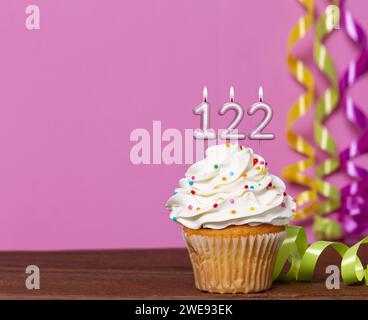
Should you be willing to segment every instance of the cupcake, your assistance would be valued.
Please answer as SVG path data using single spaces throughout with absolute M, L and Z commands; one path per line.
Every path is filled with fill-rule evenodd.
M 215 293 L 240 293 L 259 292 L 269 289 L 272 284 L 272 274 L 278 250 L 285 237 L 285 226 L 291 221 L 296 205 L 294 201 L 285 191 L 285 185 L 281 179 L 269 173 L 267 167 L 267 162 L 260 156 L 255 154 L 251 148 L 247 148 L 234 144 L 223 144 L 210 147 L 206 150 L 206 155 L 204 159 L 190 166 L 185 175 L 179 182 L 179 187 L 169 199 L 166 206 L 170 212 L 170 218 L 183 226 L 183 236 L 189 253 L 193 268 L 196 288 L 200 290 Z

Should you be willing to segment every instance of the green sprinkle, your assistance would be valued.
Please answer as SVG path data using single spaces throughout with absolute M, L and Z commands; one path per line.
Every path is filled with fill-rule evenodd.
M 216 163 L 214 166 L 215 169 L 218 169 L 219 167 Z

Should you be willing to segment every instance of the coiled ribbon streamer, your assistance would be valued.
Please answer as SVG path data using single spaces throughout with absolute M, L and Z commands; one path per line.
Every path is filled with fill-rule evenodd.
M 324 125 L 324 123 L 337 107 L 339 100 L 339 89 L 337 72 L 333 61 L 326 48 L 323 43 L 326 39 L 334 30 L 334 24 L 328 25 L 327 23 L 330 18 L 327 11 L 316 23 L 314 47 L 314 59 L 319 69 L 326 77 L 329 81 L 330 85 L 321 96 L 316 103 L 316 107 L 314 127 L 314 138 L 316 143 L 320 149 L 328 153 L 329 157 L 322 162 L 315 170 L 318 192 L 320 194 L 326 198 L 319 206 L 317 210 L 317 214 L 324 215 L 335 211 L 340 208 L 340 190 L 325 180 L 326 177 L 337 171 L 340 165 L 338 150 L 335 141 L 332 136 Z M 316 219 L 314 222 L 314 230 L 320 230 L 316 236 L 327 239 L 340 238 L 342 235 L 340 225 L 335 222 L 331 221 L 330 225 L 323 229 L 319 224 L 328 224 L 329 219 Z M 337 4 L 335 0 L 333 4 Z
M 315 159 L 315 151 L 311 144 L 301 135 L 294 132 L 293 127 L 294 123 L 301 117 L 303 117 L 312 105 L 314 98 L 314 79 L 309 69 L 304 65 L 302 61 L 294 57 L 291 52 L 298 40 L 303 38 L 312 25 L 314 12 L 314 4 L 313 0 L 298 0 L 307 10 L 306 15 L 300 18 L 298 22 L 291 31 L 288 39 L 287 52 L 287 61 L 290 72 L 299 83 L 306 89 L 305 93 L 300 96 L 298 100 L 291 108 L 287 116 L 286 131 L 286 136 L 288 143 L 292 149 L 306 156 L 306 158 L 283 169 L 283 177 L 288 180 L 308 188 L 295 197 L 299 209 L 295 213 L 296 220 L 305 218 L 313 214 L 318 207 L 317 190 L 317 186 L 315 180 L 307 176 L 304 172 L 309 168 L 313 167 Z
M 363 239 L 351 247 L 339 242 L 322 241 L 318 241 L 308 246 L 306 234 L 303 227 L 289 226 L 286 229 L 287 235 L 278 253 L 273 274 L 273 280 L 289 281 L 293 280 L 300 281 L 311 281 L 313 277 L 314 272 L 318 259 L 326 248 L 331 247 L 342 257 L 341 266 L 341 275 L 344 283 L 348 285 L 360 282 L 365 278 L 365 285 L 368 286 L 368 267 L 364 268 L 362 263 L 358 255 L 358 251 L 361 245 L 368 244 L 368 235 Z M 290 263 L 290 269 L 285 273 L 281 273 L 288 260 Z
M 354 20 L 350 12 L 346 10 L 345 6 L 346 0 L 340 0 L 341 25 L 343 30 L 354 43 L 360 47 L 360 53 L 358 57 L 355 61 L 350 62 L 349 66 L 340 79 L 339 83 L 341 99 L 340 103 L 344 111 L 346 118 L 356 127 L 363 131 L 359 139 L 354 141 L 344 150 L 340 153 L 341 165 L 343 171 L 355 181 L 343 187 L 341 191 L 342 203 L 340 211 L 339 219 L 342 223 L 346 234 L 354 235 L 359 237 L 367 231 L 368 227 L 368 170 L 355 164 L 353 160 L 364 153 L 368 152 L 368 122 L 367 118 L 362 110 L 347 93 L 348 89 L 354 85 L 358 78 L 362 76 L 368 69 L 367 39 L 362 27 Z

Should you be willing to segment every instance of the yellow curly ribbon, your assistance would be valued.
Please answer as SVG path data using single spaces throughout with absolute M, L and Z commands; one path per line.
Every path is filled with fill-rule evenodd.
M 365 269 L 358 255 L 358 251 L 361 245 L 368 243 L 368 235 L 363 239 L 351 247 L 339 242 L 322 241 L 318 241 L 308 246 L 306 233 L 302 227 L 289 226 L 286 230 L 287 235 L 278 253 L 273 273 L 273 279 L 284 281 L 289 281 L 293 280 L 300 281 L 311 281 L 313 276 L 316 264 L 318 259 L 326 248 L 331 247 L 342 257 L 341 266 L 341 277 L 346 285 L 357 283 L 365 279 L 365 285 L 368 286 L 368 267 Z M 282 271 L 288 260 L 290 261 L 291 267 L 286 273 L 282 274 Z
M 317 191 L 327 199 L 320 204 L 317 210 L 317 214 L 324 215 L 334 211 L 340 207 L 340 194 L 339 189 L 335 187 L 331 184 L 324 180 L 326 177 L 336 171 L 340 166 L 337 147 L 335 142 L 331 135 L 323 123 L 331 115 L 338 105 L 339 99 L 338 79 L 336 69 L 333 61 L 322 42 L 333 32 L 334 28 L 329 28 L 326 22 L 328 14 L 324 14 L 316 23 L 314 47 L 314 59 L 319 69 L 326 77 L 330 81 L 330 86 L 317 101 L 314 126 L 314 139 L 319 148 L 326 152 L 330 157 L 325 160 L 317 167 L 315 171 L 317 178 Z M 330 233 L 325 233 L 320 237 L 330 239 L 340 237 L 342 233 L 336 234 L 339 228 L 334 228 L 334 234 Z M 315 220 L 317 224 L 323 220 Z M 325 219 L 322 223 L 326 223 Z
M 295 212 L 296 220 L 301 219 L 314 214 L 318 206 L 317 186 L 315 180 L 307 176 L 303 172 L 314 165 L 315 157 L 315 151 L 311 144 L 301 135 L 293 132 L 292 127 L 295 122 L 298 118 L 303 117 L 312 105 L 314 98 L 314 80 L 312 74 L 302 62 L 293 56 L 291 52 L 293 47 L 299 39 L 303 38 L 312 25 L 313 19 L 314 4 L 313 0 L 298 0 L 307 10 L 306 15 L 300 18 L 297 25 L 294 26 L 288 38 L 287 55 L 287 61 L 289 69 L 291 73 L 299 83 L 305 87 L 306 91 L 291 108 L 287 116 L 286 131 L 286 138 L 291 148 L 306 156 L 306 158 L 283 169 L 283 177 L 287 180 L 309 188 L 296 196 L 296 201 L 299 209 Z

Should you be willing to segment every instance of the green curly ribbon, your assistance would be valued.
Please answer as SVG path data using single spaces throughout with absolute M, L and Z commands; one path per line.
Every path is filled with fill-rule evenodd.
M 337 210 L 340 206 L 340 190 L 324 180 L 324 178 L 336 171 L 340 165 L 336 143 L 327 129 L 323 124 L 330 115 L 331 115 L 338 105 L 339 99 L 339 92 L 337 72 L 333 61 L 326 48 L 322 43 L 326 38 L 335 29 L 329 29 L 326 24 L 327 16 L 325 13 L 317 22 L 316 26 L 314 48 L 314 59 L 319 69 L 328 79 L 331 85 L 324 93 L 318 101 L 316 105 L 314 133 L 314 137 L 317 145 L 324 151 L 329 154 L 330 158 L 326 159 L 316 168 L 317 186 L 318 192 L 326 198 L 325 202 L 321 202 L 316 214 L 324 215 Z M 340 229 L 333 226 L 335 239 L 342 235 L 335 233 Z M 325 234 L 320 236 L 329 239 L 333 239 L 332 234 Z M 321 223 L 321 220 L 316 220 L 315 224 Z
M 314 221 L 313 228 L 313 232 L 314 236 L 318 239 L 339 239 L 343 233 L 341 225 L 339 222 L 328 219 L 321 216 L 316 216 Z
M 273 274 L 273 280 L 289 281 L 293 280 L 300 281 L 311 281 L 317 261 L 320 256 L 327 247 L 333 247 L 342 258 L 341 267 L 341 275 L 343 280 L 346 285 L 357 283 L 365 279 L 365 285 L 368 286 L 368 266 L 365 270 L 358 256 L 359 247 L 363 244 L 368 244 L 368 236 L 349 248 L 347 245 L 338 242 L 322 241 L 318 241 L 312 244 L 308 247 L 307 237 L 304 228 L 293 226 L 288 226 L 286 230 L 287 235 L 278 253 Z M 290 268 L 286 273 L 281 274 L 283 268 L 288 260 L 291 264 Z

